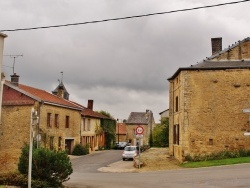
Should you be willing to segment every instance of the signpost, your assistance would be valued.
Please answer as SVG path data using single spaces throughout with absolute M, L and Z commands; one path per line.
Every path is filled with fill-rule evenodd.
M 139 149 L 139 163 L 138 167 L 140 168 L 140 152 L 141 138 L 143 138 L 144 127 L 143 129 L 143 127 L 139 125 L 140 126 L 137 126 L 135 130 L 136 134 L 136 138 L 140 139 L 139 140 L 139 147 L 138 145 Z

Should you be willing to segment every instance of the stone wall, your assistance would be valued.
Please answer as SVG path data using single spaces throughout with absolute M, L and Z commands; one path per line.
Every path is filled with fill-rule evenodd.
M 182 71 L 176 79 L 171 82 L 170 87 L 170 136 L 170 149 L 171 153 L 174 153 L 173 140 L 173 126 L 177 124 L 179 125 L 179 133 L 178 159 L 183 160 L 184 155 L 207 154 L 214 152 L 218 152 L 224 150 L 250 149 L 250 137 L 244 136 L 244 132 L 250 131 L 249 114 L 243 113 L 241 109 L 250 108 L 250 70 L 246 69 L 234 69 L 230 70 L 210 70 L 188 71 Z M 175 110 L 175 105 L 177 96 L 178 96 L 179 108 L 177 112 Z M 180 147 L 182 151 L 179 151 Z

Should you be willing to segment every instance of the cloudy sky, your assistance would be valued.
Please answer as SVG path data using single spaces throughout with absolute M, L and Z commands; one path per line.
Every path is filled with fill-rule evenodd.
M 94 111 L 104 110 L 109 112 L 114 118 L 127 119 L 131 112 L 142 112 L 148 109 L 153 111 L 156 123 L 160 120 L 159 113 L 165 110 L 169 107 L 168 83 L 167 79 L 180 67 L 185 67 L 194 64 L 211 55 L 211 38 L 218 37 L 223 37 L 223 48 L 249 36 L 250 26 L 249 22 L 250 14 L 250 2 L 205 9 L 124 20 L 74 26 L 26 31 L 3 32 L 9 36 L 5 40 L 4 55 L 24 55 L 16 58 L 15 71 L 20 77 L 20 83 L 45 90 L 49 92 L 55 89 L 63 71 L 63 81 L 70 94 L 70 99 L 86 106 L 88 99 L 94 99 Z M 236 0 L 52 0 L 0 0 L 0 30 L 25 28 L 75 23 L 162 12 L 231 2 Z M 8 56 L 3 56 L 3 70 L 8 80 L 13 72 L 12 68 L 14 59 Z

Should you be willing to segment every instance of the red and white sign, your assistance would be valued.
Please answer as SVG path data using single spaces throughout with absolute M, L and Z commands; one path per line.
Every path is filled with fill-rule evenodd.
M 144 130 L 145 129 L 141 126 L 137 126 L 139 127 L 136 127 L 136 134 L 143 134 Z

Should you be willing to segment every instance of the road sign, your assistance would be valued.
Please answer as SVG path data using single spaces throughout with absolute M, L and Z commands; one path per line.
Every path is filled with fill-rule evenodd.
M 245 131 L 244 136 L 250 136 L 250 132 L 246 132 Z
M 143 134 L 144 130 L 142 126 L 138 126 L 137 128 L 136 126 L 136 134 Z
M 242 112 L 245 113 L 250 113 L 250 108 L 245 108 L 247 109 L 242 109 Z

